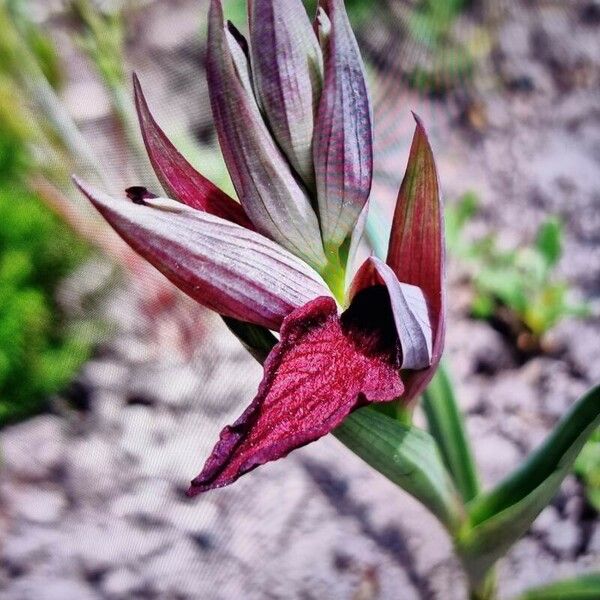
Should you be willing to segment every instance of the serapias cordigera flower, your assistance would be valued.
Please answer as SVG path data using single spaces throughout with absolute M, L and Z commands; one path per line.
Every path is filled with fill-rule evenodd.
M 352 411 L 367 404 L 394 401 L 410 402 L 425 388 L 440 361 L 444 336 L 444 252 L 442 214 L 435 163 L 425 131 L 418 117 L 404 180 L 399 191 L 386 263 L 370 256 L 346 286 L 347 275 L 366 217 L 373 168 L 371 108 L 360 53 L 341 0 L 321 0 L 315 22 L 311 23 L 300 0 L 249 0 L 249 41 L 224 18 L 220 0 L 212 0 L 209 14 L 207 74 L 212 109 L 221 149 L 239 200 L 231 198 L 194 169 L 175 148 L 152 117 L 138 80 L 134 77 L 136 107 L 148 156 L 169 199 L 157 197 L 140 186 L 128 189 L 130 200 L 114 199 L 76 179 L 77 185 L 122 238 L 189 296 L 222 315 L 279 332 L 279 339 L 264 363 L 264 376 L 256 396 L 234 425 L 226 427 L 199 475 L 191 482 L 190 495 L 232 483 L 243 474 L 329 433 Z

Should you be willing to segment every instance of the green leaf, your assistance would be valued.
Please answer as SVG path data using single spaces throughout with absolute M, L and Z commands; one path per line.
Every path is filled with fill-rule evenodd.
M 545 221 L 540 227 L 538 231 L 535 243 L 535 247 L 544 258 L 548 266 L 554 266 L 558 261 L 562 254 L 562 240 L 563 234 L 561 222 L 554 216 Z
M 570 472 L 572 465 L 583 446 L 600 422 L 600 386 L 596 386 L 574 404 L 570 411 L 555 428 L 540 447 L 514 472 L 491 491 L 476 498 L 468 506 L 470 526 L 465 528 L 459 537 L 457 547 L 471 581 L 475 583 L 482 580 L 488 570 L 527 530 L 544 507 L 548 505 L 566 475 Z
M 227 327 L 238 339 L 250 354 L 262 365 L 266 358 L 277 341 L 276 337 L 266 328 L 228 317 L 222 317 Z
M 586 496 L 590 504 L 600 513 L 600 429 L 597 429 L 593 436 L 588 441 L 579 455 L 576 460 L 574 468 L 576 473 L 584 483 Z
M 430 432 L 438 444 L 442 457 L 463 499 L 467 502 L 473 499 L 479 492 L 479 483 L 471 448 L 466 433 L 463 419 L 459 409 L 451 380 L 445 366 L 441 365 L 423 395 L 423 407 L 427 420 Z
M 598 600 L 600 597 L 600 573 L 593 573 L 578 577 L 531 589 L 524 593 L 519 600 Z
M 405 425 L 380 413 L 372 407 L 365 407 L 351 414 L 333 433 L 335 437 L 376 470 L 424 504 L 442 523 L 451 533 L 459 530 L 464 518 L 464 507 L 448 473 L 445 468 L 434 440 L 428 433 L 413 426 Z

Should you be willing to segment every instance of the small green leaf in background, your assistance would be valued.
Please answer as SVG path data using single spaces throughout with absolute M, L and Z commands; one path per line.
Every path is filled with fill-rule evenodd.
M 519 600 L 600 600 L 600 573 L 593 573 L 575 578 L 554 583 L 549 585 L 531 589 L 520 596 Z
M 540 227 L 538 231 L 535 243 L 535 247 L 544 258 L 549 267 L 555 266 L 562 255 L 562 244 L 563 230 L 561 222 L 555 217 L 551 217 L 544 222 Z
M 594 507 L 596 511 L 600 512 L 600 429 L 598 429 L 586 444 L 576 460 L 574 468 L 575 472 L 584 484 L 586 496 L 590 505 Z

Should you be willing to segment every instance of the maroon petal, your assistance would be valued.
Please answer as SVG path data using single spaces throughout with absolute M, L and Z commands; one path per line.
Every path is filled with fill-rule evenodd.
M 419 287 L 423 292 L 427 303 L 433 335 L 433 344 L 431 368 L 412 373 L 406 378 L 407 398 L 414 398 L 423 390 L 432 378 L 442 354 L 445 334 L 444 241 L 443 211 L 441 202 L 437 172 L 432 151 L 425 131 L 419 118 L 415 115 L 417 124 L 411 148 L 406 171 L 400 190 L 393 220 L 387 262 L 394 271 L 399 280 Z
M 149 158 L 158 178 L 166 192 L 174 199 L 184 203 L 194 208 L 205 211 L 243 226 L 254 229 L 254 227 L 246 215 L 241 205 L 222 191 L 193 168 L 189 163 L 177 150 L 153 118 L 146 101 L 138 78 L 134 73 L 133 77 L 136 107 L 143 138 Z
M 314 189 L 314 171 L 312 153 L 313 124 L 322 86 L 322 55 L 318 41 L 301 0 L 254 0 L 249 4 L 252 66 L 260 103 L 266 114 L 274 136 L 293 166 L 307 185 Z
M 349 296 L 351 300 L 361 291 L 372 286 L 385 286 L 389 297 L 402 353 L 401 368 L 406 369 L 422 369 L 430 366 L 432 353 L 432 335 L 427 306 L 423 293 L 417 286 L 399 282 L 391 268 L 378 258 L 371 257 L 365 261 L 356 274 L 352 282 L 349 292 Z
M 170 281 L 195 300 L 220 314 L 277 330 L 285 317 L 296 308 L 317 297 L 328 293 L 325 285 L 317 273 L 285 249 L 261 235 L 231 222 L 168 199 L 145 197 L 141 205 L 124 200 L 114 199 L 75 179 L 76 184 L 123 239 L 137 252 L 163 273 Z
M 322 33 L 321 37 L 324 47 L 324 85 L 318 111 L 314 135 L 313 150 L 317 185 L 319 212 L 323 238 L 326 245 L 338 247 L 350 234 L 369 196 L 373 169 L 372 124 L 370 102 L 360 53 L 344 8 L 343 0 L 321 0 L 321 23 L 327 23 L 326 15 L 332 24 L 329 34 Z
M 209 15 L 207 63 L 207 76 L 213 116 L 225 162 L 241 203 L 258 230 L 305 260 L 318 270 L 323 270 L 327 262 L 323 249 L 317 216 L 304 189 L 293 174 L 289 164 L 274 140 L 260 112 L 256 100 L 249 89 L 251 80 L 246 57 L 236 38 L 224 24 L 221 0 L 212 0 Z
M 351 411 L 368 402 L 390 401 L 400 396 L 404 389 L 396 360 L 396 342 L 386 336 L 388 323 L 375 323 L 368 306 L 359 304 L 339 318 L 333 298 L 318 298 L 293 312 L 284 320 L 279 341 L 265 362 L 265 374 L 256 397 L 239 419 L 221 432 L 220 438 L 199 476 L 193 480 L 187 495 L 192 496 L 201 492 L 230 484 L 242 475 L 262 464 L 285 456 L 294 449 L 307 444 L 323 436 L 339 425 Z

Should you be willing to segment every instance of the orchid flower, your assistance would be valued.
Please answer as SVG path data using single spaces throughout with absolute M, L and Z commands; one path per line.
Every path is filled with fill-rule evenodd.
M 240 203 L 199 174 L 174 147 L 151 114 L 138 79 L 134 77 L 136 107 L 147 152 L 161 184 L 171 199 L 157 197 L 139 186 L 128 190 L 130 200 L 114 199 L 76 179 L 77 185 L 120 236 L 186 294 L 219 314 L 277 332 L 280 337 L 264 363 L 264 376 L 257 395 L 236 422 L 223 430 L 201 473 L 193 480 L 189 495 L 228 485 L 248 471 L 332 432 L 353 410 L 370 403 L 398 401 L 408 404 L 419 395 L 433 375 L 442 354 L 444 331 L 444 256 L 442 214 L 435 163 L 423 125 L 418 118 L 406 171 L 395 211 L 387 262 L 370 256 L 346 286 L 347 276 L 366 216 L 373 168 L 371 107 L 360 53 L 341 0 L 321 0 L 315 22 L 311 23 L 300 0 L 249 0 L 249 42 L 224 18 L 220 0 L 212 0 L 209 15 L 207 73 L 211 104 L 221 149 Z

